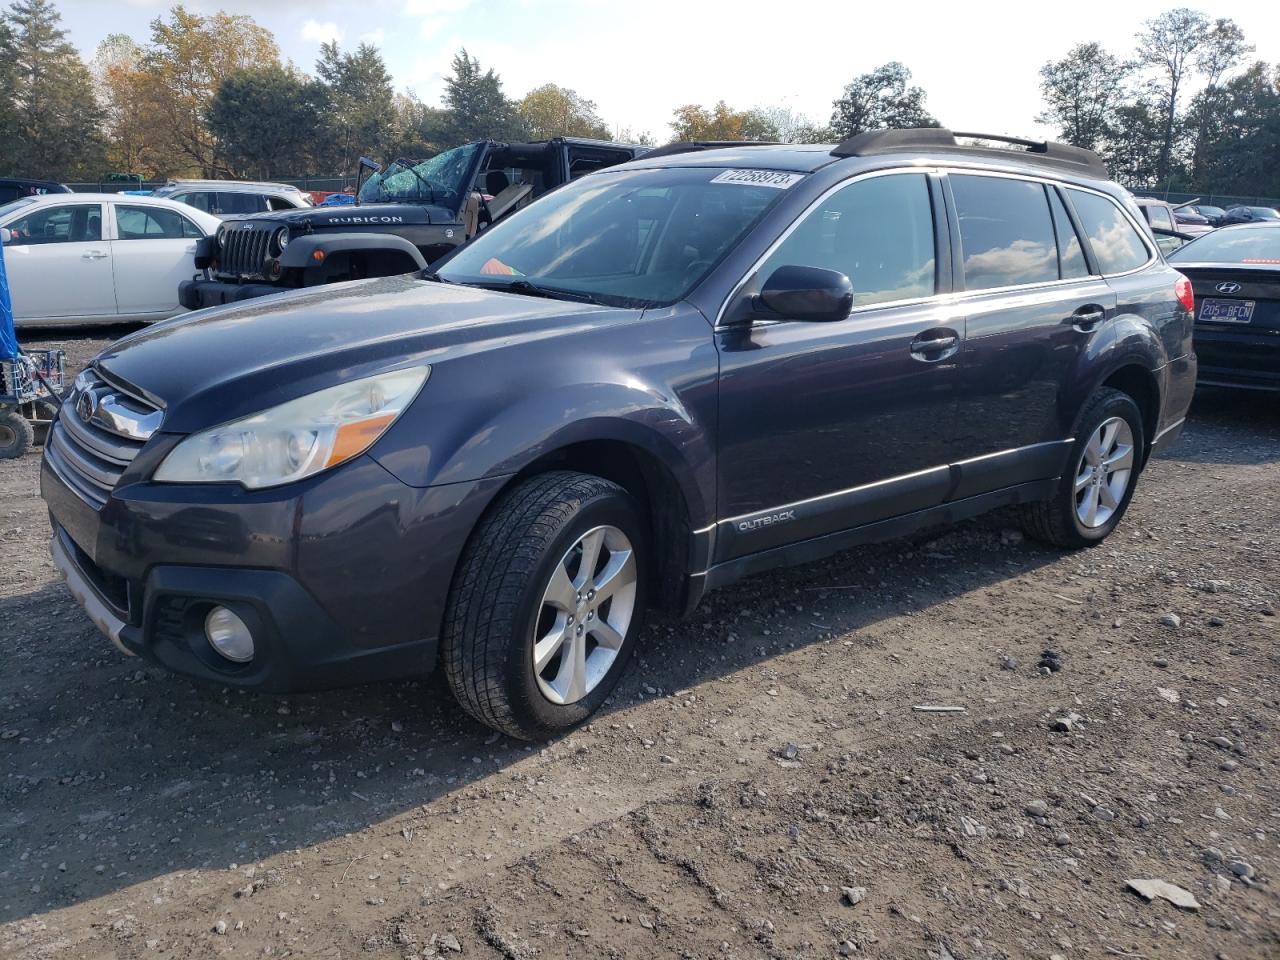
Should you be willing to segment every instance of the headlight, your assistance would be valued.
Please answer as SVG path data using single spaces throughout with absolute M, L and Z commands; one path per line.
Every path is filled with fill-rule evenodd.
M 283 252 L 289 243 L 290 238 L 289 229 L 286 227 L 281 227 L 276 233 L 274 239 L 278 250 Z
M 216 241 L 220 247 L 225 246 L 226 240 L 226 227 L 220 226 L 216 233 Z
M 253 415 L 188 437 L 169 453 L 153 477 L 158 482 L 185 483 L 238 482 L 251 489 L 276 486 L 298 480 L 340 464 L 364 452 L 387 430 L 419 392 L 429 375 L 430 367 L 421 366 L 357 380 L 320 391 Z

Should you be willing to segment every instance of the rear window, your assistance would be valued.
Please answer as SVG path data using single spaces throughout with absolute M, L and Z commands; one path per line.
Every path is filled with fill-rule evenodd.
M 1101 195 L 1068 188 L 1067 192 L 1080 220 L 1093 253 L 1104 275 L 1123 273 L 1139 268 L 1150 259 L 1151 254 L 1141 235 L 1115 201 Z
M 1054 226 L 1044 188 L 1040 183 L 1006 178 L 951 174 L 950 181 L 958 215 L 962 246 L 965 290 L 978 290 L 1053 281 L 1060 279 Z
M 1168 258 L 1172 261 L 1195 262 L 1243 263 L 1280 263 L 1280 226 L 1273 228 L 1224 228 L 1205 235 L 1184 245 Z

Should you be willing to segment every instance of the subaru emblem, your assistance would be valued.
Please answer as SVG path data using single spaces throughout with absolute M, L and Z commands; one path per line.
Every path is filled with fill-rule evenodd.
M 1220 293 L 1229 295 L 1238 293 L 1241 289 L 1241 284 L 1231 281 L 1225 281 L 1215 285 L 1215 290 Z

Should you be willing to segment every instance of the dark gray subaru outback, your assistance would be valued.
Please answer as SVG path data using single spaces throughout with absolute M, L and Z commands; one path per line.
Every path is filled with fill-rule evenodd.
M 53 518 L 53 558 L 93 620 L 122 649 L 191 676 L 254 688 L 289 690 L 424 673 L 441 660 L 456 697 L 476 718 L 517 737 L 547 736 L 581 721 L 600 706 L 630 659 L 645 608 L 689 611 L 703 592 L 742 576 L 1011 504 L 1019 506 L 1033 535 L 1066 548 L 1097 544 L 1120 522 L 1145 462 L 1180 431 L 1195 381 L 1190 284 L 1163 261 L 1137 210 L 1092 153 L 1054 143 L 966 146 L 945 130 L 875 132 L 832 146 L 745 146 L 696 152 L 672 147 L 563 186 L 463 247 L 429 272 L 275 296 L 189 315 L 131 335 L 101 353 L 81 376 L 52 429 L 40 481 Z

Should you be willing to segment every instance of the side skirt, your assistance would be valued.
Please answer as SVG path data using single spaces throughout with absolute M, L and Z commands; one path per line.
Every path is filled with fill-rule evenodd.
M 747 555 L 712 566 L 702 574 L 693 574 L 690 579 L 690 594 L 697 598 L 707 591 L 730 584 L 743 577 L 772 569 L 812 562 L 859 545 L 899 538 L 928 527 L 953 524 L 1003 506 L 1046 499 L 1051 496 L 1059 480 L 1052 478 L 1025 483 L 852 528 Z

